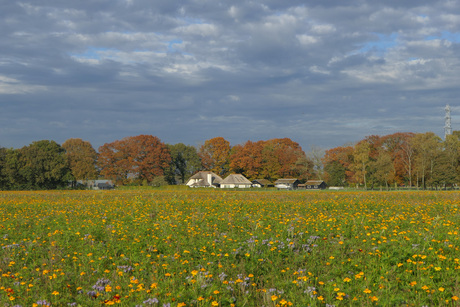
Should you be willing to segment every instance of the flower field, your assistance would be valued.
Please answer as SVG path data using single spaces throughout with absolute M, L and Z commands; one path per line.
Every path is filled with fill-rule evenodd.
M 460 306 L 460 286 L 460 195 L 456 192 L 353 192 L 225 191 L 207 190 L 62 191 L 42 192 L 1 192 L 0 197 L 0 306 L 98 306 L 103 305 L 136 306 L 434 306 Z

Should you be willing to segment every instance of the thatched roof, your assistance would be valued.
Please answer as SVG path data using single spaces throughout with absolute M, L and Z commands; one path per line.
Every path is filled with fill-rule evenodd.
M 247 185 L 247 184 L 251 185 L 252 183 L 246 178 L 243 175 L 239 174 L 231 174 L 225 178 L 221 183 L 221 185 L 226 184 L 243 184 Z
M 222 178 L 213 172 L 209 171 L 201 171 L 195 174 L 191 177 L 188 179 L 202 179 L 206 181 L 207 181 L 207 178 L 208 174 L 211 174 L 213 182 L 211 183 L 220 183 L 222 182 Z

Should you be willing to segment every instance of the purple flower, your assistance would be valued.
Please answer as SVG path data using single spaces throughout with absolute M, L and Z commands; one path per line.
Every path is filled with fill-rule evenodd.
M 150 298 L 142 302 L 145 304 L 151 305 L 156 304 L 160 303 L 158 302 L 160 301 L 156 298 Z

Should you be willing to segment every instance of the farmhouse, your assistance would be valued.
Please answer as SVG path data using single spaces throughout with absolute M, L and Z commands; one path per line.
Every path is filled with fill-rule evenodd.
M 261 188 L 264 187 L 272 187 L 274 186 L 273 183 L 266 179 L 254 179 L 256 180 L 252 180 L 252 183 L 253 187 Z
M 278 179 L 276 182 L 275 180 L 275 187 L 279 189 L 285 189 L 292 190 L 297 189 L 297 188 L 300 183 L 300 182 L 298 179 L 294 178 L 286 178 L 282 179 Z
M 219 187 L 221 182 L 222 182 L 222 178 L 216 174 L 210 171 L 200 171 L 194 175 L 187 181 L 186 185 L 190 187 Z
M 327 184 L 324 181 L 320 180 L 308 180 L 305 184 L 305 188 L 308 189 L 325 189 L 327 188 Z
M 249 188 L 253 185 L 252 184 L 249 180 L 242 175 L 240 174 L 231 174 L 228 176 L 221 182 L 220 187 L 223 188 Z

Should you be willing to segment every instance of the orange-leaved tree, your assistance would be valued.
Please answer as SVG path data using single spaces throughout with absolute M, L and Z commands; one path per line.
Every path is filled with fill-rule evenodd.
M 253 142 L 248 140 L 244 145 L 237 145 L 232 148 L 230 159 L 230 170 L 233 172 L 242 174 L 246 177 L 250 179 L 255 179 L 260 178 L 262 173 L 263 167 L 263 152 L 264 146 L 266 142 L 262 141 Z
M 158 137 L 150 135 L 139 135 L 137 136 L 129 137 L 109 143 L 105 144 L 99 148 L 99 156 L 98 163 L 101 169 L 101 174 L 106 177 L 121 182 L 125 182 L 130 178 L 151 182 L 155 177 L 164 175 L 164 171 L 168 168 L 171 161 L 171 157 L 167 147 Z
M 231 150 L 230 143 L 222 137 L 217 137 L 205 141 L 205 143 L 200 147 L 199 152 L 199 157 L 200 155 L 202 165 L 205 170 L 212 171 L 219 175 L 222 175 L 228 172 L 229 161 L 230 151 Z
M 305 154 L 300 145 L 288 138 L 278 138 L 266 141 L 262 152 L 263 160 L 262 177 L 271 180 L 275 180 L 281 178 L 291 178 L 308 179 L 309 175 L 309 168 L 313 168 L 311 162 L 307 159 Z

